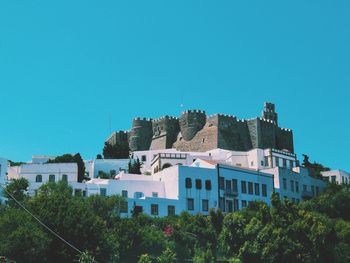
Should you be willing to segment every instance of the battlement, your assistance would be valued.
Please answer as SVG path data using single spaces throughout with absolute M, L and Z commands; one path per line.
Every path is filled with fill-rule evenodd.
M 154 123 L 166 120 L 177 121 L 180 119 L 177 117 L 165 115 L 165 116 L 160 117 L 156 119 L 152 119 L 153 124 Z
M 182 114 L 196 113 L 205 114 L 207 113 L 203 110 L 198 110 L 194 109 L 196 110 L 187 110 L 182 112 Z
M 152 118 L 138 117 L 132 119 L 135 121 L 145 121 L 149 122 L 153 120 Z

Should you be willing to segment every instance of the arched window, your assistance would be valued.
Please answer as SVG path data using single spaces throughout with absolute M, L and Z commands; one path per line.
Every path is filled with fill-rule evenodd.
M 37 175 L 36 178 L 36 182 L 42 182 L 42 175 Z
M 49 182 L 55 182 L 55 175 L 51 174 L 49 176 Z
M 68 176 L 65 174 L 63 174 L 62 177 L 62 181 L 67 182 L 68 180 Z

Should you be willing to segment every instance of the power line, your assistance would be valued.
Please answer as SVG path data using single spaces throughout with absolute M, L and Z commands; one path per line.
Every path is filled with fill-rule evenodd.
M 14 201 L 30 215 L 40 224 L 51 233 L 63 242 L 72 248 L 80 254 L 84 253 L 72 244 L 67 241 L 62 237 L 54 231 L 51 229 L 45 224 L 36 216 L 32 213 L 21 203 L 6 189 L 3 184 L 0 184 L 1 187 Z M 95 260 L 94 261 L 95 263 L 99 263 Z

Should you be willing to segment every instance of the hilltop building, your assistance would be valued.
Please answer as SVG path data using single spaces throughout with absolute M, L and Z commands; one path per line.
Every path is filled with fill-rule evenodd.
M 135 118 L 132 122 L 132 128 L 128 131 L 118 131 L 111 134 L 107 142 L 113 145 L 117 143 L 128 143 L 131 151 L 140 151 L 174 149 L 181 151 L 203 152 L 219 148 L 228 150 L 239 151 L 248 151 L 252 149 L 258 148 L 262 149 L 271 148 L 278 150 L 288 151 L 294 154 L 293 134 L 292 130 L 279 127 L 278 122 L 278 115 L 275 109 L 275 105 L 271 103 L 265 103 L 261 117 L 245 120 L 241 120 L 234 116 L 228 115 L 218 114 L 207 116 L 205 111 L 197 110 L 192 110 L 184 111 L 179 118 L 168 116 L 161 117 L 157 119 Z

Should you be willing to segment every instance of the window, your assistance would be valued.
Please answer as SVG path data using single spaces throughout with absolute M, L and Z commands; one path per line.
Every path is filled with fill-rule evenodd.
M 239 206 L 238 199 L 234 199 L 234 210 L 235 212 L 239 210 Z
M 202 183 L 201 179 L 197 179 L 195 180 L 196 188 L 197 189 L 199 190 L 202 189 Z
M 219 177 L 219 188 L 220 190 L 224 190 L 224 182 L 225 184 L 224 179 L 223 177 Z
M 336 183 L 336 176 L 331 176 L 331 181 L 332 183 Z
M 158 215 L 158 204 L 151 204 L 151 215 Z
M 248 182 L 248 194 L 254 195 L 253 194 L 253 183 L 252 182 Z
M 261 166 L 265 166 L 264 163 L 263 159 L 262 161 L 261 159 Z
M 295 184 L 295 189 L 298 194 L 299 192 L 299 182 L 296 181 Z
M 254 166 L 254 162 L 252 160 L 251 162 L 251 166 Z
M 268 156 L 265 156 L 264 158 L 265 162 L 265 166 L 269 166 L 269 161 Z
M 192 182 L 191 178 L 186 178 L 185 181 L 186 188 L 188 189 L 192 188 Z
M 62 177 L 62 181 L 67 182 L 68 180 L 68 176 L 65 174 L 63 174 Z
M 36 178 L 36 182 L 42 182 L 42 175 L 37 175 Z
M 225 211 L 225 198 L 221 197 L 219 199 L 219 207 L 224 213 Z
M 242 208 L 246 208 L 247 206 L 247 201 L 246 200 L 242 200 L 241 202 L 241 206 Z
M 152 192 L 152 197 L 157 198 L 158 198 L 158 192 Z
M 241 192 L 243 193 L 247 193 L 246 182 L 247 181 L 241 181 Z
M 141 161 L 144 162 L 146 161 L 146 155 L 142 155 L 141 157 Z
M 168 208 L 168 216 L 174 216 L 175 214 L 175 206 L 171 205 L 169 205 Z
M 285 159 L 283 159 L 283 167 L 287 167 L 287 160 Z
M 227 190 L 230 194 L 231 192 L 231 188 L 232 190 L 231 185 L 231 180 L 226 180 L 226 192 Z
M 255 183 L 254 185 L 255 195 L 260 195 L 260 188 L 259 183 Z
M 279 158 L 277 157 L 275 157 L 275 166 L 278 167 L 279 165 Z
M 233 192 L 238 192 L 238 183 L 237 179 L 233 179 L 232 182 Z
M 226 200 L 226 211 L 230 213 L 233 212 L 233 205 L 232 200 Z
M 122 190 L 122 197 L 124 198 L 128 198 L 128 191 L 126 190 Z
M 187 198 L 187 210 L 192 211 L 194 210 L 194 199 L 192 198 Z
M 287 190 L 287 182 L 286 178 L 283 178 L 283 189 L 286 190 Z
M 209 207 L 208 200 L 207 199 L 203 199 L 202 202 L 202 211 L 206 211 L 205 212 L 209 210 L 209 209 L 208 205 Z
M 262 184 L 262 196 L 267 197 L 267 185 L 266 184 Z
M 311 191 L 313 195 L 315 195 L 315 191 L 314 186 L 311 186 Z
M 211 181 L 210 180 L 206 180 L 205 183 L 205 189 L 208 191 L 212 190 L 211 189 Z
M 303 185 L 303 191 L 306 192 L 307 190 L 307 185 Z
M 294 167 L 294 163 L 293 160 L 289 160 L 290 166 L 290 168 L 293 168 Z
M 86 190 L 83 190 L 82 194 L 83 192 L 83 197 L 86 197 L 87 195 L 87 194 Z
M 294 192 L 294 182 L 292 179 L 290 182 L 291 191 Z
M 106 188 L 100 188 L 100 195 L 102 196 L 106 196 L 107 195 L 107 191 Z
M 50 176 L 49 174 L 49 182 L 55 182 L 55 175 L 51 174 Z
M 126 201 L 122 201 L 121 203 L 120 212 L 123 213 L 128 213 L 128 202 Z

